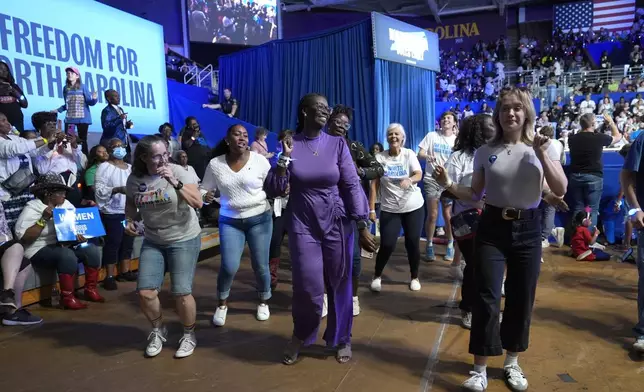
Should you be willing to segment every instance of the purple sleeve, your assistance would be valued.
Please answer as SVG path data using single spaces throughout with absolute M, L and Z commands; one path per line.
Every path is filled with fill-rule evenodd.
M 277 172 L 278 168 L 277 166 L 270 169 L 264 182 L 264 190 L 266 193 L 268 198 L 272 198 L 281 197 L 286 195 L 286 191 L 289 183 L 290 177 L 290 171 L 287 169 L 285 176 L 280 176 Z
M 344 203 L 346 214 L 351 220 L 367 220 L 369 213 L 369 208 L 367 199 L 364 191 L 361 186 L 359 178 L 348 147 L 344 138 L 340 138 L 338 150 L 338 164 L 340 172 L 340 179 L 338 185 L 340 193 Z

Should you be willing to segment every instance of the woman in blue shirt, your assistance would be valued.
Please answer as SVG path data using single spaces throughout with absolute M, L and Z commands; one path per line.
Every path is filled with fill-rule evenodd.
M 90 92 L 88 88 L 81 83 L 80 72 L 77 67 L 68 67 L 65 69 L 67 77 L 65 86 L 63 90 L 63 96 L 65 103 L 58 108 L 52 111 L 59 113 L 66 111 L 65 126 L 65 130 L 69 131 L 70 124 L 76 127 L 82 147 L 82 152 L 88 156 L 87 138 L 89 125 L 92 124 L 90 106 L 94 106 L 97 102 L 97 92 Z

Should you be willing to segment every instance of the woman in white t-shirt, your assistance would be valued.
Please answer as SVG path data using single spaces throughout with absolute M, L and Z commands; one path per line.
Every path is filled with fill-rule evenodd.
M 476 297 L 472 307 L 472 325 L 468 352 L 474 355 L 474 368 L 462 387 L 470 391 L 483 391 L 488 387 L 486 365 L 489 356 L 501 356 L 505 348 L 507 354 L 504 365 L 504 378 L 512 390 L 525 391 L 528 387 L 528 382 L 518 364 L 518 353 L 527 350 L 529 342 L 529 328 L 541 263 L 541 211 L 538 207 L 544 194 L 544 178 L 552 193 L 561 199 L 566 192 L 567 181 L 556 150 L 548 138 L 534 134 L 535 111 L 531 94 L 523 89 L 511 88 L 502 90 L 497 102 L 493 117 L 497 132 L 493 140 L 477 149 L 475 153 L 471 186 L 454 184 L 443 167 L 436 167 L 434 177 L 459 199 L 480 201 L 485 193 L 485 206 L 478 228 L 475 247 Z M 507 279 L 505 285 L 506 297 L 512 301 L 506 301 L 501 326 L 499 322 L 503 276 L 507 265 Z
M 270 164 L 265 157 L 248 149 L 248 131 L 241 125 L 234 125 L 228 129 L 227 135 L 213 151 L 213 158 L 207 166 L 201 186 L 205 202 L 211 202 L 214 198 L 214 191 L 219 190 L 221 195 L 220 204 L 219 230 L 221 247 L 221 264 L 217 284 L 219 304 L 213 317 L 213 324 L 220 327 L 225 325 L 228 308 L 227 303 L 234 277 L 239 268 L 246 241 L 249 246 L 252 266 L 255 273 L 259 302 L 256 313 L 257 320 L 264 321 L 269 319 L 270 313 L 267 302 L 271 297 L 271 279 L 269 267 L 269 255 L 273 224 L 271 208 L 263 187 L 266 178 L 270 169 Z
M 95 177 L 95 198 L 101 213 L 101 219 L 106 230 L 105 243 L 102 249 L 102 264 L 107 266 L 107 276 L 103 283 L 103 287 L 107 290 L 114 290 L 118 288 L 115 277 L 117 263 L 119 263 L 120 270 L 118 276 L 118 281 L 137 281 L 137 274 L 130 270 L 130 260 L 132 256 L 134 237 L 125 234 L 123 222 L 125 218 L 126 186 L 128 177 L 131 173 L 131 165 L 123 161 L 128 152 L 119 138 L 109 140 L 106 147 L 110 157 L 108 161 L 99 165 Z
M 402 226 L 405 238 L 405 245 L 409 262 L 411 275 L 410 290 L 417 291 L 422 289 L 418 278 L 418 271 L 420 260 L 420 252 L 419 247 L 424 215 L 422 194 L 420 188 L 415 185 L 422 180 L 422 169 L 416 156 L 412 150 L 403 147 L 406 137 L 405 131 L 401 124 L 389 124 L 386 134 L 389 150 L 376 154 L 376 159 L 384 168 L 384 176 L 371 182 L 370 203 L 370 220 L 375 222 L 376 218 L 375 208 L 376 200 L 376 189 L 380 191 L 380 226 L 381 244 L 377 255 L 374 276 L 370 287 L 373 292 L 381 292 L 381 275 L 394 250 Z
M 457 128 L 456 117 L 454 113 L 448 111 L 442 114 L 440 120 L 440 130 L 433 132 L 429 132 L 419 144 L 418 158 L 426 160 L 425 174 L 423 179 L 427 211 L 427 220 L 425 226 L 427 239 L 426 252 L 426 261 L 436 261 L 433 245 L 433 238 L 438 216 L 439 204 L 441 200 L 443 217 L 445 222 L 445 231 L 448 241 L 445 260 L 451 262 L 454 258 L 454 253 L 453 238 L 450 224 L 451 214 L 451 200 L 440 197 L 444 188 L 438 184 L 432 176 L 433 168 L 437 166 L 444 166 L 452 151 L 456 138 Z
M 446 163 L 445 167 L 450 178 L 454 183 L 469 187 L 472 182 L 474 158 L 474 152 L 495 134 L 494 124 L 491 117 L 485 114 L 478 114 L 464 120 L 461 124 L 459 133 L 455 143 L 454 151 Z M 462 312 L 462 324 L 466 329 L 471 329 L 472 307 L 476 293 L 475 286 L 474 263 L 475 259 L 474 237 L 457 240 L 458 247 L 465 262 L 461 290 L 462 301 L 458 304 Z M 457 220 L 462 212 L 483 208 L 483 201 L 461 200 L 455 200 L 453 208 L 453 215 Z M 460 265 L 454 266 L 460 269 Z

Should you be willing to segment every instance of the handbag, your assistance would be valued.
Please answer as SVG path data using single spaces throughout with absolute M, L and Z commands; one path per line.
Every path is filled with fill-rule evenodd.
M 450 220 L 454 237 L 457 241 L 460 240 L 470 239 L 474 237 L 477 231 L 482 210 L 478 209 L 468 209 L 452 217 Z
M 8 178 L 2 183 L 3 188 L 9 192 L 12 196 L 16 196 L 21 194 L 30 186 L 35 182 L 36 178 L 29 167 L 24 167 L 19 169 L 15 172 Z

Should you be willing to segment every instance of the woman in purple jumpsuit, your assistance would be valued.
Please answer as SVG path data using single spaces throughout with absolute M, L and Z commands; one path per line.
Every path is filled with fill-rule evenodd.
M 337 362 L 346 363 L 351 359 L 352 299 L 351 277 L 352 273 L 353 233 L 351 221 L 358 221 L 360 240 L 360 245 L 367 250 L 375 252 L 375 243 L 367 228 L 368 204 L 345 139 L 321 132 L 328 119 L 330 112 L 326 98 L 317 94 L 308 94 L 302 98 L 298 107 L 298 124 L 295 137 L 283 140 L 283 152 L 278 161 L 278 166 L 270 171 L 266 182 L 269 193 L 284 194 L 290 185 L 289 203 L 285 214 L 292 265 L 293 296 L 292 313 L 294 324 L 293 336 L 284 353 L 284 363 L 290 365 L 296 363 L 301 347 L 312 345 L 316 340 L 321 318 L 325 287 L 328 294 L 328 309 L 327 328 L 323 337 L 329 348 L 335 350 Z

